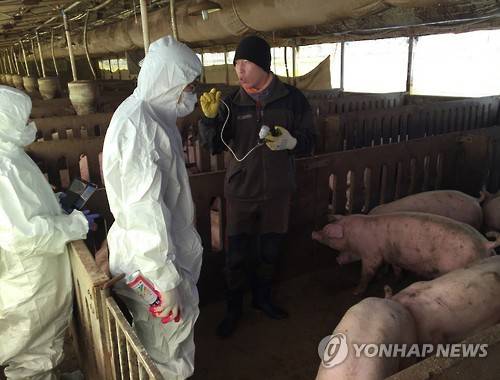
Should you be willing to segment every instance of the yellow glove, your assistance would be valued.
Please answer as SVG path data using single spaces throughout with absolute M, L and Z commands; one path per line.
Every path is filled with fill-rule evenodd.
M 265 138 L 266 144 L 272 151 L 286 150 L 286 149 L 290 150 L 294 149 L 298 141 L 290 134 L 288 130 L 280 126 L 275 126 L 276 136 L 273 136 L 270 132 Z
M 216 90 L 215 88 L 212 88 L 210 92 L 206 92 L 201 95 L 200 99 L 200 103 L 202 111 L 207 118 L 215 118 L 218 113 L 219 103 L 220 105 L 221 92 Z

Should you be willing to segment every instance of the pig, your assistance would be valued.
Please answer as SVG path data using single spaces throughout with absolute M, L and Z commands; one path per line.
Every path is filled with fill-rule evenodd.
M 369 213 L 371 215 L 378 215 L 396 212 L 421 212 L 444 216 L 460 222 L 465 223 L 470 225 L 478 230 L 480 229 L 483 221 L 483 211 L 480 203 L 483 199 L 483 195 L 479 198 L 475 198 L 459 191 L 449 190 L 437 190 L 411 195 L 389 203 L 380 205 L 372 209 Z
M 343 254 L 350 257 L 360 256 L 362 263 L 362 271 L 360 283 L 354 293 L 359 294 L 365 291 L 368 284 L 384 261 L 394 267 L 406 269 L 426 278 L 433 278 L 437 276 L 465 266 L 474 261 L 494 254 L 494 248 L 500 246 L 500 237 L 495 235 L 496 240 L 490 242 L 476 230 L 470 226 L 442 216 L 420 213 L 402 212 L 384 215 L 361 215 L 339 216 L 338 222 L 328 224 L 321 230 L 312 232 L 312 238 L 342 253 L 339 258 L 344 259 Z
M 494 195 L 486 192 L 484 192 L 485 200 L 482 205 L 483 209 L 484 219 L 484 227 L 486 231 L 500 231 L 500 192 Z
M 474 263 L 463 269 L 458 269 L 433 280 L 414 283 L 393 296 L 390 288 L 386 286 L 386 297 L 400 303 L 410 310 L 416 322 L 417 338 L 419 343 L 454 343 L 459 342 L 481 330 L 500 322 L 500 256 L 494 256 Z
M 353 343 L 360 344 L 387 344 L 410 345 L 416 343 L 416 327 L 412 316 L 408 310 L 400 304 L 389 299 L 370 297 L 363 300 L 349 309 L 334 330 L 333 334 L 341 333 L 346 334 L 348 353 L 344 361 L 328 368 L 321 364 L 317 374 L 316 380 L 381 380 L 413 364 L 413 359 L 388 358 L 375 356 L 370 358 L 365 356 L 356 357 Z M 338 354 L 342 354 L 339 349 Z

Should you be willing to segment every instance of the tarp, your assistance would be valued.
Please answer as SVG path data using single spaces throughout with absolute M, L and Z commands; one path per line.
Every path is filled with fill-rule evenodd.
M 295 86 L 302 90 L 322 90 L 331 89 L 330 58 L 328 55 L 318 66 L 308 73 L 302 76 L 295 77 Z M 207 83 L 226 83 L 226 65 L 214 65 L 205 67 L 205 75 Z M 238 85 L 238 80 L 232 63 L 228 68 L 229 85 Z M 286 83 L 293 84 L 293 78 L 290 78 L 279 76 L 282 81 Z
M 330 57 L 328 56 L 310 72 L 302 76 L 295 77 L 295 86 L 302 90 L 324 90 L 331 89 Z M 293 78 L 281 77 L 280 78 L 283 82 L 293 84 Z

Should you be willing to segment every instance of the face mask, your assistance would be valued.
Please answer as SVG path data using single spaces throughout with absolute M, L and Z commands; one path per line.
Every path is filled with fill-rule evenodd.
M 30 121 L 23 130 L 21 135 L 20 138 L 20 146 L 26 146 L 30 144 L 35 141 L 37 130 L 36 125 L 34 121 Z
M 187 92 L 183 91 L 180 97 L 180 99 L 176 106 L 177 117 L 183 117 L 188 115 L 193 112 L 194 109 L 197 102 L 197 98 L 196 93 L 192 92 Z

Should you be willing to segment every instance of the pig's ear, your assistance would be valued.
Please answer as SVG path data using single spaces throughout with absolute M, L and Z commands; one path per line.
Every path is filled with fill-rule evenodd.
M 343 226 L 338 224 L 332 224 L 328 231 L 328 237 L 331 238 L 339 238 L 339 239 L 344 237 L 343 228 Z
M 345 215 L 337 214 L 329 214 L 328 217 L 328 222 L 330 223 L 334 223 L 340 221 L 344 216 Z
M 489 201 L 490 199 L 494 197 L 495 196 L 487 191 L 480 190 L 480 195 L 478 201 L 481 205 L 481 203 Z

